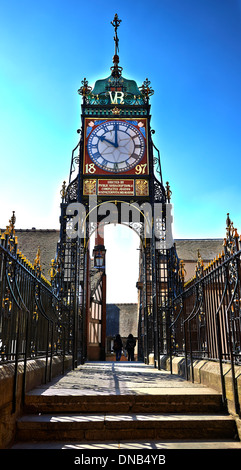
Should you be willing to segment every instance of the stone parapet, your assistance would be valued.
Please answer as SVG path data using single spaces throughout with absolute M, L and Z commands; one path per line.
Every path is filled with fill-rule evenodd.
M 16 420 L 21 414 L 23 410 L 22 394 L 23 382 L 24 363 L 19 361 L 16 389 L 16 402 L 15 409 L 13 410 L 14 384 L 15 365 L 11 363 L 0 365 L 0 449 L 8 448 L 14 440 L 16 429 Z M 35 360 L 30 360 L 27 362 L 26 381 L 25 391 L 27 392 L 40 385 L 45 382 L 45 376 L 46 358 L 39 358 Z M 63 358 L 54 356 L 52 360 L 52 378 L 61 374 L 63 366 Z M 64 369 L 67 370 L 71 369 L 72 363 L 72 356 L 65 356 Z
M 219 362 L 208 360 L 193 360 L 193 373 L 194 383 L 198 383 L 213 389 L 221 393 L 222 391 Z M 236 416 L 237 427 L 239 432 L 239 437 L 241 440 L 241 421 L 240 417 L 236 415 L 233 388 L 231 365 L 228 363 L 223 363 L 223 370 L 226 393 L 227 404 L 229 413 Z M 186 364 L 185 357 L 181 356 L 172 358 L 172 373 L 185 378 L 186 376 Z M 240 409 L 241 407 L 241 366 L 235 366 L 235 377 Z M 170 364 L 170 356 L 163 355 L 160 359 L 161 367 L 162 369 L 170 371 L 171 366 Z M 188 359 L 188 377 L 191 377 L 191 361 Z

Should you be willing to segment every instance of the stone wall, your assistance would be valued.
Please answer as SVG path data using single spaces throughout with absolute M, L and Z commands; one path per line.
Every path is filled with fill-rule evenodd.
M 222 393 L 221 379 L 220 376 L 219 362 L 216 362 L 208 360 L 193 360 L 194 383 L 199 383 Z M 240 440 L 241 438 L 241 420 L 236 413 L 235 407 L 232 378 L 231 365 L 227 363 L 223 363 L 223 369 L 226 393 L 228 412 L 236 417 L 236 421 Z M 186 377 L 186 363 L 184 357 L 172 357 L 172 373 L 180 376 L 184 378 Z M 240 409 L 241 407 L 241 366 L 235 366 L 235 376 Z M 161 369 L 170 370 L 170 356 L 161 356 Z M 188 361 L 188 375 L 190 378 L 190 361 Z
M 1 365 L 0 368 L 0 449 L 5 449 L 12 445 L 15 435 L 17 418 L 22 414 L 23 408 L 22 396 L 23 374 L 23 362 L 20 362 L 18 366 L 18 372 L 16 392 L 16 403 L 15 410 L 13 410 L 13 400 L 14 378 L 15 365 L 13 363 Z M 26 381 L 26 392 L 45 382 L 45 371 L 46 359 L 44 359 L 29 360 L 27 364 Z M 52 364 L 52 377 L 62 374 L 63 358 L 59 357 L 53 357 Z M 66 371 L 71 369 L 72 363 L 72 356 L 66 356 L 64 366 Z
M 119 304 L 106 304 L 106 336 L 114 337 L 116 334 L 120 334 L 121 337 L 127 338 L 131 332 L 136 339 L 138 335 L 138 303 L 125 303 Z
M 113 346 L 114 339 L 117 334 L 120 334 L 124 348 L 128 337 L 130 333 L 135 337 L 136 341 L 135 354 L 135 358 L 137 358 L 138 342 L 138 304 L 134 303 L 125 303 L 119 304 L 106 304 L 106 361 L 115 360 L 115 354 L 111 353 Z M 122 361 L 128 360 L 127 359 L 124 354 L 122 354 Z

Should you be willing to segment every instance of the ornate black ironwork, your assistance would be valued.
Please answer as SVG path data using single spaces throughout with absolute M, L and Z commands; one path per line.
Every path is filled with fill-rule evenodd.
M 149 97 L 154 94 L 154 90 L 152 89 L 150 85 L 151 83 L 148 79 L 147 77 L 146 79 L 143 83 L 141 87 L 139 87 L 140 90 L 144 100 L 147 104 L 149 101 Z
M 152 138 L 152 142 L 153 148 L 157 153 L 157 155 L 153 155 L 154 172 L 156 168 L 156 170 L 158 174 L 158 179 L 160 180 L 161 184 L 163 184 L 162 177 L 161 162 L 160 153 L 158 149 L 155 145 Z M 151 135 L 155 134 L 155 130 L 152 129 L 151 131 Z
M 68 186 L 67 190 L 66 191 L 66 200 L 68 203 L 75 202 L 77 201 L 78 197 L 78 178 L 76 177 Z
M 223 402 L 226 403 L 226 392 L 223 368 L 223 361 L 228 361 L 231 365 L 234 401 L 237 414 L 239 410 L 239 404 L 234 365 L 241 365 L 241 317 L 240 313 L 241 281 L 240 261 L 241 257 L 241 242 L 238 234 L 232 223 L 228 213 L 226 235 L 224 239 L 224 250 L 212 262 L 205 266 L 199 251 L 195 277 L 184 285 L 180 293 L 178 289 L 173 294 L 172 307 L 173 321 L 170 326 L 170 333 L 175 339 L 177 347 L 170 349 L 170 354 L 183 354 L 186 359 L 186 368 L 187 378 L 189 377 L 188 369 L 193 381 L 193 360 L 197 358 L 219 360 L 221 379 Z M 180 280 L 176 279 L 176 285 L 180 284 Z
M 154 201 L 155 203 L 159 202 L 160 203 L 164 203 L 165 201 L 165 190 L 162 184 L 154 177 Z
M 122 71 L 123 70 L 122 67 L 119 67 L 119 43 L 119 39 L 117 33 L 118 27 L 119 27 L 122 20 L 119 19 L 117 14 L 115 14 L 114 19 L 111 23 L 115 30 L 114 43 L 115 41 L 115 53 L 113 59 L 114 66 L 111 67 L 112 75 L 115 79 L 119 79 L 121 77 Z
M 119 50 L 119 40 L 117 34 L 118 27 L 119 27 L 122 20 L 118 18 L 118 14 L 116 13 L 114 17 L 114 19 L 111 23 L 115 30 L 115 35 L 114 39 L 115 43 L 115 55 L 118 54 Z
M 64 355 L 72 350 L 67 348 L 63 334 L 63 330 L 66 323 L 66 317 L 64 313 L 63 304 L 60 298 L 54 291 L 50 281 L 42 274 L 40 249 L 38 249 L 33 265 L 18 249 L 18 239 L 15 232 L 15 214 L 14 212 L 5 231 L 0 236 L 0 363 L 14 362 L 15 366 L 15 372 L 13 398 L 13 410 L 15 409 L 18 371 L 18 364 L 19 360 L 24 360 L 24 379 L 26 375 L 26 368 L 27 360 L 38 357 L 46 357 L 45 381 L 51 380 L 52 366 L 52 359 L 54 355 Z M 23 396 L 25 389 L 25 378 L 23 384 Z
M 170 203 L 172 192 L 170 188 L 169 182 L 166 182 L 166 186 L 165 190 L 166 189 L 165 193 L 167 202 Z
M 90 87 L 86 78 L 84 78 L 81 83 L 83 85 L 78 89 L 78 93 L 82 96 L 83 96 L 83 98 L 87 97 L 91 92 L 92 88 L 91 85 Z

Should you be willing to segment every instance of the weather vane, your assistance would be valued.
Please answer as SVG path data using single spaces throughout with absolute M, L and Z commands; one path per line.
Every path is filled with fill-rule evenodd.
M 115 34 L 114 38 L 115 44 L 115 53 L 113 59 L 114 66 L 112 68 L 111 66 L 112 76 L 116 79 L 117 79 L 121 77 L 122 69 L 118 64 L 119 64 L 119 58 L 118 54 L 119 50 L 119 39 L 117 33 L 118 28 L 122 20 L 119 19 L 117 13 L 116 13 L 114 17 L 114 19 L 111 23 L 115 30 Z
M 123 21 L 118 18 L 118 14 L 116 13 L 114 17 L 114 19 L 111 23 L 113 26 L 115 30 L 115 34 L 114 38 L 115 44 L 115 55 L 117 55 L 119 51 L 119 39 L 117 35 L 117 30 L 120 25 L 121 21 Z

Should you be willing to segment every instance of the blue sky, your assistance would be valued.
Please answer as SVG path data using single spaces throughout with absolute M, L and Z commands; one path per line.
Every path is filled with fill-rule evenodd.
M 155 131 L 154 142 L 161 152 L 163 179 L 170 182 L 174 209 L 174 237 L 181 238 L 225 237 L 226 212 L 230 213 L 236 227 L 241 233 L 241 187 L 240 183 L 241 165 L 240 155 L 241 143 L 241 2 L 237 0 L 154 0 L 134 2 L 128 0 L 116 1 L 46 0 L 35 2 L 24 0 L 0 0 L 0 179 L 1 185 L 0 226 L 5 227 L 12 211 L 16 210 L 17 228 L 58 228 L 61 181 L 68 178 L 71 154 L 78 138 L 76 131 L 80 126 L 80 98 L 77 91 L 84 76 L 93 84 L 96 79 L 108 77 L 114 51 L 113 28 L 110 23 L 116 12 L 122 20 L 119 30 L 120 48 L 120 64 L 123 68 L 123 76 L 137 80 L 138 87 L 148 76 L 156 93 L 152 96 L 152 127 Z

